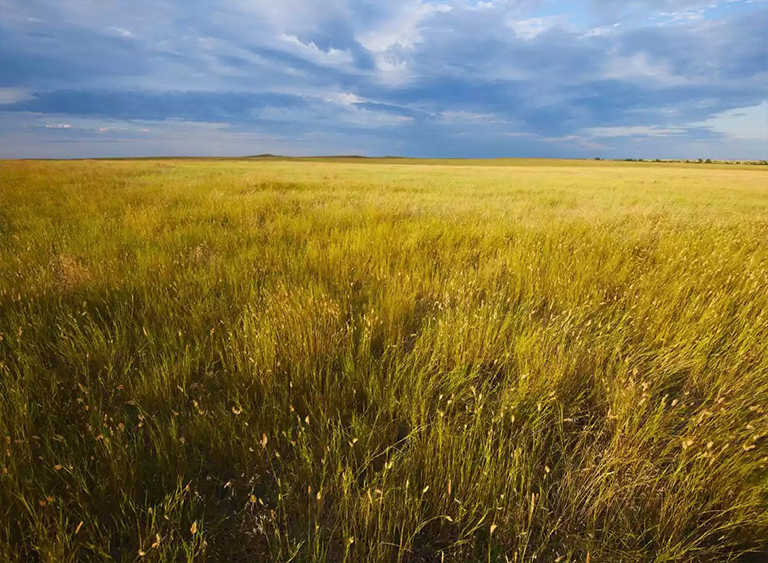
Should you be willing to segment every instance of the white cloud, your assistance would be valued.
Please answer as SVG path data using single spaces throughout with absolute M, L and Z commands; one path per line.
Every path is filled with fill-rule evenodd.
M 547 16 L 545 17 L 538 17 L 521 20 L 511 19 L 507 21 L 507 26 L 511 28 L 517 37 L 524 40 L 531 40 L 543 33 L 557 27 L 564 27 L 567 21 L 563 16 Z
M 374 53 L 382 52 L 396 46 L 403 48 L 410 48 L 421 40 L 420 27 L 423 21 L 436 13 L 449 12 L 453 9 L 447 5 L 418 2 L 414 4 L 403 4 L 386 19 L 379 24 L 356 35 L 356 40 L 368 50 Z
M 592 28 L 587 31 L 580 36 L 581 38 L 600 37 L 605 37 L 610 36 L 617 33 L 621 23 L 615 23 L 608 26 L 603 26 Z
M 0 105 L 8 105 L 13 104 L 33 98 L 34 96 L 26 90 L 18 88 L 0 88 Z
M 109 27 L 108 29 L 109 31 L 118 35 L 122 37 L 129 38 L 135 37 L 134 36 L 134 35 L 131 31 L 124 28 L 118 27 Z
M 608 61 L 604 71 L 605 78 L 620 80 L 652 80 L 669 85 L 688 83 L 689 79 L 675 75 L 666 63 L 658 61 L 654 61 L 645 52 L 640 52 L 629 56 L 614 57 Z
M 592 139 L 577 135 L 566 135 L 566 136 L 546 138 L 541 138 L 542 141 L 550 143 L 564 143 L 570 145 L 575 145 L 583 148 L 594 149 L 603 149 L 607 147 L 596 142 Z
M 353 60 L 351 54 L 347 51 L 333 48 L 329 48 L 327 51 L 320 48 L 313 42 L 305 43 L 294 35 L 286 34 L 282 34 L 279 38 L 283 41 L 291 44 L 297 47 L 296 52 L 302 56 L 317 63 L 329 65 L 345 65 L 350 64 Z
M 698 10 L 690 10 L 674 12 L 659 12 L 655 14 L 656 19 L 658 19 L 662 25 L 666 24 L 668 25 L 686 23 L 695 20 L 699 20 L 705 17 L 704 13 L 707 9 L 702 9 Z
M 759 105 L 725 111 L 715 115 L 703 121 L 689 124 L 689 126 L 705 128 L 735 140 L 747 140 L 768 142 L 768 101 L 764 101 Z
M 679 135 L 685 132 L 685 129 L 677 127 L 661 127 L 652 125 L 650 126 L 634 126 L 612 127 L 599 127 L 586 129 L 585 132 L 593 137 L 601 137 L 605 138 L 635 136 L 658 137 L 665 137 Z
M 347 110 L 334 118 L 341 122 L 369 127 L 372 126 L 395 126 L 407 123 L 413 122 L 414 118 L 410 116 L 401 115 L 354 105 Z
M 441 120 L 447 122 L 491 122 L 502 121 L 495 115 L 491 113 L 483 113 L 464 111 L 445 111 L 440 113 Z
M 423 41 L 422 27 L 428 19 L 436 14 L 450 12 L 454 9 L 450 6 L 419 1 L 413 4 L 399 3 L 396 8 L 389 13 L 387 17 L 370 27 L 365 27 L 355 34 L 355 39 L 367 50 L 372 53 L 376 67 L 379 72 L 378 77 L 380 81 L 393 85 L 403 84 L 410 79 L 409 66 L 405 56 L 405 52 L 413 51 L 417 45 Z
M 365 99 L 360 97 L 353 93 L 348 92 L 344 92 L 338 93 L 334 92 L 329 94 L 324 97 L 324 100 L 330 102 L 335 103 L 346 106 L 352 105 L 357 103 L 361 103 L 366 101 Z

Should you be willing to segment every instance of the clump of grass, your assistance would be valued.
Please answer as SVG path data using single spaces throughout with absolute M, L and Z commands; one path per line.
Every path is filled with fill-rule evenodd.
M 680 166 L 533 162 L 504 166 L 209 161 L 4 162 L 2 164 L 0 308 L 0 559 L 11 561 L 595 561 L 759 561 L 768 555 L 768 204 L 763 171 L 732 166 L 726 170 Z

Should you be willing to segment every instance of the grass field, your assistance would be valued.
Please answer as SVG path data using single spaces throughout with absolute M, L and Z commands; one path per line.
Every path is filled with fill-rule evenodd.
M 0 399 L 0 561 L 315 561 L 682 562 L 765 561 L 768 556 L 768 173 L 764 167 L 559 161 L 294 161 L 278 160 L 6 161 L 1 163 Z

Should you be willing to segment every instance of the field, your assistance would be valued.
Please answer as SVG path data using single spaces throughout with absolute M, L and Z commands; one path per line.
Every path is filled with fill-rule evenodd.
M 589 161 L 191 160 L 1 162 L 0 395 L 0 561 L 233 561 L 756 562 L 768 559 L 768 171 L 758 166 L 615 163 Z

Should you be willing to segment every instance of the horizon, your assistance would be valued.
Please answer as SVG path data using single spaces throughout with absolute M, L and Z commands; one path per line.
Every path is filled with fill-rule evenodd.
M 768 158 L 768 54 L 765 39 L 768 16 L 767 0 L 635 0 L 618 4 L 609 0 L 425 1 L 367 2 L 294 0 L 276 5 L 262 1 L 232 0 L 216 4 L 170 0 L 99 2 L 91 0 L 0 0 L 0 159 L 153 158 L 251 158 L 258 153 L 309 158 L 398 154 L 398 158 L 481 159 L 514 158 L 760 161 Z
M 94 160 L 98 161 L 121 160 L 248 160 L 256 159 L 269 160 L 374 160 L 437 161 L 499 161 L 504 160 L 537 161 L 572 161 L 665 164 L 721 164 L 768 165 L 768 160 L 762 159 L 658 158 L 635 158 L 567 157 L 519 157 L 515 156 L 471 157 L 452 156 L 448 157 L 418 157 L 403 155 L 324 154 L 285 155 L 269 153 L 246 155 L 207 156 L 190 154 L 160 155 L 108 156 L 39 157 L 8 157 L 0 156 L 0 161 L 71 161 Z

